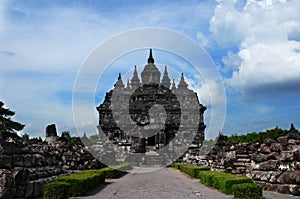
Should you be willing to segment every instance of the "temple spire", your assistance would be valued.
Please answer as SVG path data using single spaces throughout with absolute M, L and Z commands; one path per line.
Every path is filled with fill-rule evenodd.
M 171 90 L 174 91 L 176 89 L 176 85 L 174 80 L 173 78 L 172 86 Z
M 148 60 L 148 64 L 152 63 L 153 65 L 154 61 L 152 54 L 152 49 L 150 49 L 149 57 Z
M 127 87 L 126 85 L 127 89 L 130 89 L 130 85 L 128 77 L 127 79 Z
M 118 78 L 118 79 L 115 85 L 113 85 L 117 88 L 124 88 L 125 86 L 122 79 L 121 74 L 120 72 Z
M 188 85 L 185 81 L 183 73 L 182 74 L 181 79 L 178 85 L 178 88 L 187 88 L 188 86 Z
M 137 88 L 141 85 L 140 80 L 138 76 L 137 70 L 136 66 L 135 66 L 132 79 L 131 80 L 131 85 L 132 89 L 136 89 Z
M 168 75 L 167 66 L 165 66 L 165 68 L 162 80 L 162 85 L 168 88 L 170 88 L 171 84 L 171 81 Z

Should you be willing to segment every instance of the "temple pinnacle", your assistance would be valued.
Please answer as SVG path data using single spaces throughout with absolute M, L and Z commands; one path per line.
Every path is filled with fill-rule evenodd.
M 148 60 L 148 64 L 152 63 L 153 65 L 154 61 L 152 54 L 152 49 L 150 49 L 150 52 Z

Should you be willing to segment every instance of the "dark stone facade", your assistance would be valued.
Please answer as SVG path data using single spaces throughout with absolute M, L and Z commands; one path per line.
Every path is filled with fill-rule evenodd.
M 162 78 L 159 70 L 154 63 L 154 60 L 151 48 L 148 61 L 141 73 L 141 80 L 139 79 L 136 67 L 135 67 L 132 79 L 127 81 L 127 85 L 125 87 L 120 73 L 117 81 L 112 90 L 106 93 L 104 102 L 97 107 L 99 114 L 99 127 L 113 143 L 124 146 L 131 152 L 136 153 L 143 153 L 152 150 L 158 150 L 171 142 L 180 128 L 185 133 L 184 137 L 188 138 L 191 133 L 191 129 L 189 129 L 187 124 L 196 124 L 197 126 L 194 138 L 190 145 L 195 148 L 199 148 L 204 140 L 204 133 L 205 127 L 203 117 L 206 107 L 201 104 L 198 99 L 197 93 L 189 89 L 182 73 L 180 82 L 177 87 L 173 79 L 172 85 L 168 73 L 166 66 Z M 196 110 L 191 114 L 186 114 L 187 110 L 191 111 L 193 107 L 189 107 L 189 101 L 196 99 Z M 159 128 L 161 124 L 161 117 L 165 121 L 161 128 Z M 153 134 L 152 129 L 161 129 Z M 137 126 L 133 129 L 131 127 L 135 125 Z M 124 125 L 119 121 L 124 121 Z M 185 126 L 182 125 L 185 121 Z M 115 111 L 117 105 L 117 111 Z M 145 128 L 147 126 L 150 128 Z

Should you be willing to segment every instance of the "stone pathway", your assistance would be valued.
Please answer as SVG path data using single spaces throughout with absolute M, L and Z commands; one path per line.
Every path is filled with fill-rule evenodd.
M 193 179 L 181 172 L 172 168 L 164 168 L 160 169 L 153 167 L 146 167 L 144 168 L 135 168 L 128 174 L 118 179 L 107 179 L 105 184 L 100 186 L 83 197 L 75 197 L 78 199 L 149 199 L 156 199 L 221 199 L 232 198 L 232 196 L 224 194 L 215 189 L 209 188 L 200 183 L 198 179 Z M 268 199 L 279 198 L 287 199 L 298 198 L 298 197 L 282 194 L 271 192 L 264 192 L 264 198 Z

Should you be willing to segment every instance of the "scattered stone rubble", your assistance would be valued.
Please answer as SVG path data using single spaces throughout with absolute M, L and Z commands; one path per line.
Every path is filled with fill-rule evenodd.
M 55 177 L 80 170 L 101 168 L 104 166 L 97 160 L 85 149 L 84 145 L 80 144 L 72 145 L 74 144 L 69 143 L 64 139 L 58 139 L 54 142 L 52 142 L 55 139 L 50 138 L 52 144 L 47 143 L 37 139 L 33 139 L 26 143 L 24 143 L 19 139 L 0 140 L 0 199 L 20 198 L 30 198 L 42 196 L 44 184 L 52 181 Z M 46 137 L 56 136 L 51 134 Z
M 210 151 L 206 157 L 201 159 L 204 161 L 214 170 L 229 172 L 229 173 L 242 174 L 252 178 L 257 183 L 262 185 L 265 190 L 275 191 L 295 195 L 300 195 L 300 133 L 292 126 L 291 128 L 286 136 L 280 137 L 276 140 L 266 139 L 263 144 L 253 143 L 230 143 L 225 140 L 224 136 L 220 135 L 218 140 L 214 147 L 211 148 Z

